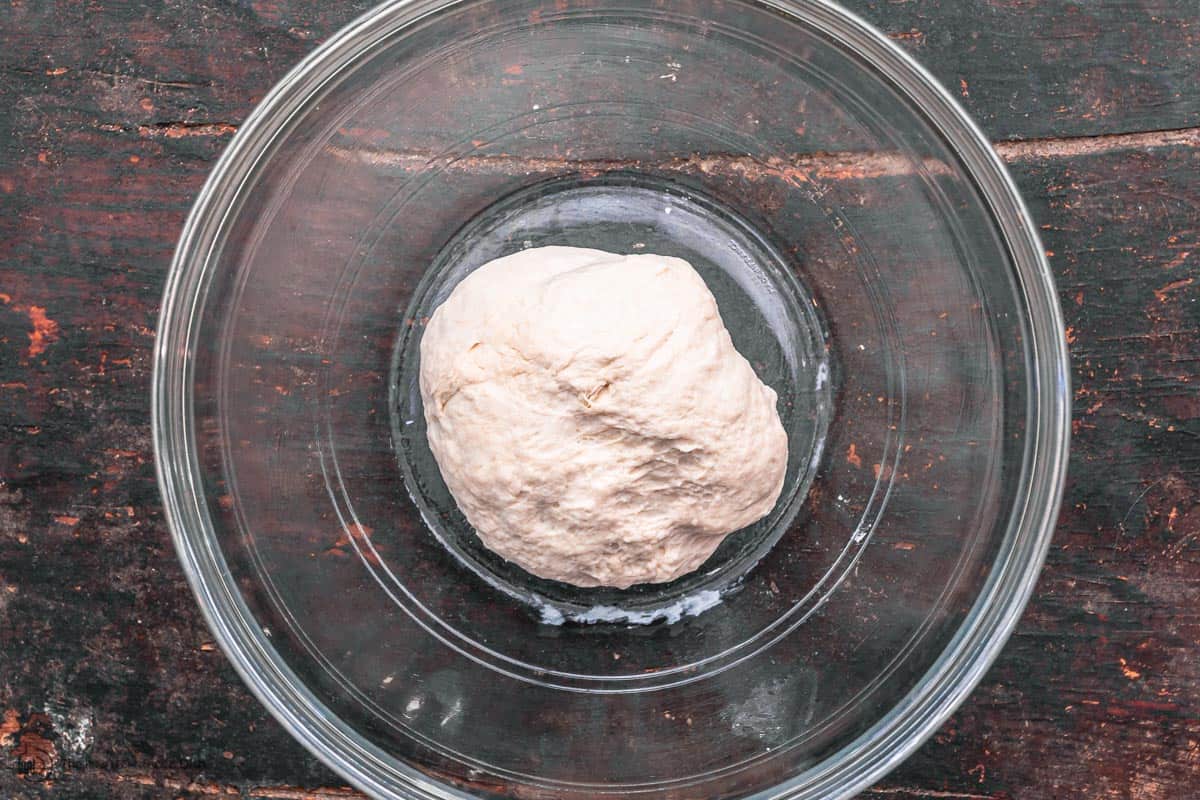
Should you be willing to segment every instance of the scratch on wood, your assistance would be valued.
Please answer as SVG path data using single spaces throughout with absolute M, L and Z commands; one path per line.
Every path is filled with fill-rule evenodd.
M 1035 138 L 1018 141 L 1004 141 L 995 143 L 994 148 L 1006 161 L 1015 162 L 1061 158 L 1107 153 L 1125 150 L 1148 149 L 1172 147 L 1200 147 L 1200 126 L 1181 129 L 1075 137 L 1051 138 Z
M 1167 480 L 1167 477 L 1162 477 L 1146 486 L 1135 499 L 1126 513 L 1117 526 L 1120 534 L 1124 535 L 1127 533 L 1125 525 L 1139 504 L 1153 488 Z
M 352 789 L 332 788 L 305 789 L 283 786 L 266 786 L 251 789 L 246 793 L 247 797 L 259 800 L 360 800 L 366 800 L 366 796 Z
M 491 155 L 443 156 L 422 151 L 355 148 L 329 146 L 326 152 L 338 159 L 405 171 L 439 167 L 447 171 L 477 174 L 536 174 L 568 171 L 591 174 L 627 169 L 652 169 L 665 172 L 736 175 L 753 181 L 772 177 L 795 185 L 817 180 L 859 180 L 911 174 L 917 169 L 912 159 L 899 153 L 816 153 L 764 159 L 729 154 L 695 155 L 652 162 L 640 160 L 605 159 L 577 159 L 546 157 L 526 157 L 503 154 Z M 949 166 L 935 159 L 926 159 L 920 166 L 931 174 L 950 174 Z
M 169 122 L 150 125 L 143 125 L 138 127 L 139 136 L 150 138 L 168 138 L 173 139 L 189 137 L 217 137 L 231 135 L 237 131 L 238 126 L 230 123 L 206 123 Z
M 250 798 L 254 800 L 366 800 L 366 796 L 354 789 L 333 787 L 308 789 L 286 785 L 262 785 L 244 789 L 232 784 L 223 784 L 183 776 L 155 775 L 151 773 L 124 771 L 113 775 L 110 779 L 120 783 L 129 783 L 141 786 L 167 789 L 171 791 L 211 797 Z
M 382 149 L 330 145 L 326 151 L 336 159 L 406 171 L 434 168 L 472 174 L 544 174 L 568 171 L 591 175 L 620 169 L 651 169 L 663 172 L 738 176 L 752 181 L 773 178 L 795 185 L 817 181 L 865 180 L 915 174 L 920 170 L 932 175 L 950 175 L 950 165 L 933 158 L 917 161 L 899 152 L 819 152 L 767 158 L 729 154 L 699 154 L 657 161 L 609 159 L 578 159 L 500 154 L 476 155 L 448 155 L 416 150 Z M 993 147 L 1003 160 L 1013 163 L 1162 147 L 1200 147 L 1200 127 L 1168 131 L 996 142 Z M 191 130 L 183 135 L 213 135 Z
M 887 33 L 888 38 L 900 41 L 909 41 L 918 46 L 924 45 L 926 40 L 926 34 L 916 29 L 911 29 L 906 31 L 891 32 Z
M 176 792 L 181 791 L 204 796 L 212 796 L 243 797 L 242 792 L 234 786 L 211 783 L 195 780 L 167 777 L 157 777 L 148 774 L 123 772 L 115 776 L 116 782 L 125 782 L 148 787 L 164 788 Z
M 0 301 L 11 306 L 13 310 L 19 313 L 25 313 L 29 318 L 32 328 L 28 334 L 29 344 L 26 353 L 28 358 L 33 358 L 43 353 L 49 345 L 58 339 L 60 329 L 58 323 L 47 316 L 45 306 L 13 304 L 11 295 L 0 293 Z
M 1154 294 L 1159 302 L 1165 302 L 1168 294 L 1172 292 L 1190 285 L 1194 282 L 1194 278 L 1188 277 L 1189 278 L 1180 279 L 1169 283 L 1159 289 L 1154 290 Z
M 1141 677 L 1142 673 L 1129 665 L 1126 659 L 1122 658 L 1118 658 L 1122 674 L 1129 680 L 1136 680 Z
M 49 344 L 57 340 L 59 331 L 59 324 L 47 316 L 45 307 L 30 305 L 26 310 L 32 325 L 32 331 L 28 334 L 30 343 L 27 353 L 31 359 L 44 352 Z
M 846 457 L 847 462 L 856 467 L 861 468 L 862 464 L 861 456 L 857 454 L 855 443 L 850 443 Z
M 912 795 L 913 797 L 934 798 L 941 800 L 998 800 L 997 795 L 964 792 L 932 790 L 915 787 L 906 787 L 900 786 L 890 787 L 878 786 L 867 791 L 867 796 L 874 795 Z
M 193 90 L 208 88 L 214 85 L 211 81 L 197 82 L 162 80 L 92 69 L 80 69 L 80 74 L 104 78 L 114 81 L 115 83 L 130 82 L 151 87 L 155 89 L 170 88 Z M 53 70 L 47 71 L 47 75 L 58 76 L 70 71 L 64 67 Z

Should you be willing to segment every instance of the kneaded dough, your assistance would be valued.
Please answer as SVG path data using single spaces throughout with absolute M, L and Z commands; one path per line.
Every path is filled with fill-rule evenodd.
M 761 518 L 772 509 L 782 489 L 787 459 L 787 438 L 776 408 L 776 392 L 762 383 L 734 345 L 719 315 L 715 299 L 697 272 L 683 259 L 653 255 L 620 255 L 584 248 L 542 246 L 491 261 L 470 274 L 433 313 L 421 341 L 420 384 L 430 447 L 456 503 L 488 548 L 536 575 L 581 586 L 627 586 L 670 581 L 700 566 L 727 535 Z

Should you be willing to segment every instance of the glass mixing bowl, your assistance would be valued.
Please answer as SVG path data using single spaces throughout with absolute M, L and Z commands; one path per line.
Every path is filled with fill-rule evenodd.
M 760 0 L 409 2 L 384 4 L 328 41 L 273 90 L 236 136 L 202 192 L 182 235 L 164 299 L 156 356 L 154 430 L 162 490 L 179 555 L 216 637 L 251 688 L 298 739 L 358 787 L 384 798 L 846 797 L 872 782 L 930 735 L 981 677 L 1016 621 L 1037 577 L 1059 504 L 1067 443 L 1069 393 L 1060 313 L 1035 231 L 997 157 L 951 97 L 899 50 L 858 19 L 823 1 Z M 791 449 L 785 491 L 771 515 L 730 537 L 700 570 L 667 585 L 584 590 L 535 578 L 484 549 L 456 508 L 429 452 L 415 377 L 420 336 L 430 312 L 466 273 L 493 257 L 546 243 L 685 256 L 709 283 L 737 347 L 778 394 Z

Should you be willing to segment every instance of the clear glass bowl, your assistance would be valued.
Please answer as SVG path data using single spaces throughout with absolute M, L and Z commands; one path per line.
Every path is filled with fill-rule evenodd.
M 949 95 L 898 49 L 854 16 L 821 1 L 693 0 L 654 2 L 392 2 L 366 15 L 322 46 L 272 91 L 230 144 L 186 223 L 166 291 L 156 354 L 154 429 L 161 487 L 179 555 L 217 639 L 252 689 L 298 739 L 357 786 L 380 797 L 847 797 L 878 778 L 930 734 L 975 685 L 1011 630 L 1034 584 L 1058 510 L 1067 445 L 1069 394 L 1060 314 L 1036 233 L 997 157 Z M 547 243 L 686 256 L 708 281 L 737 346 L 778 393 L 791 448 L 786 488 L 774 512 L 728 540 L 698 572 L 666 585 L 584 590 L 532 577 L 483 548 L 455 507 L 428 452 L 415 378 L 417 348 L 426 316 L 469 270 L 504 253 Z

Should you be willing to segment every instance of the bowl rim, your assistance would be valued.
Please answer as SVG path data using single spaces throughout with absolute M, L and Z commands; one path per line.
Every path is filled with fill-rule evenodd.
M 990 142 L 950 92 L 899 46 L 859 16 L 827 0 L 745 0 L 800 20 L 867 61 L 923 114 L 969 171 L 1008 247 L 1029 314 L 1027 440 L 1023 480 L 1011 509 L 1001 554 L 984 587 L 952 640 L 909 693 L 865 732 L 814 767 L 756 795 L 764 800 L 810 800 L 852 797 L 898 765 L 938 729 L 982 679 L 1014 629 L 1034 589 L 1055 528 L 1065 481 L 1070 432 L 1070 377 L 1063 318 L 1050 268 L 1037 231 L 1017 188 Z M 175 251 L 162 298 L 152 377 L 151 415 L 156 475 L 173 544 L 208 626 L 245 684 L 294 739 L 355 787 L 373 796 L 438 799 L 471 797 L 468 793 L 434 780 L 369 743 L 327 709 L 282 660 L 242 600 L 218 547 L 206 510 L 191 423 L 194 342 L 219 232 L 233 215 L 248 178 L 307 102 L 347 67 L 386 38 L 428 16 L 466 0 L 388 0 L 352 21 L 301 61 L 265 95 L 225 149 L 190 210 Z

